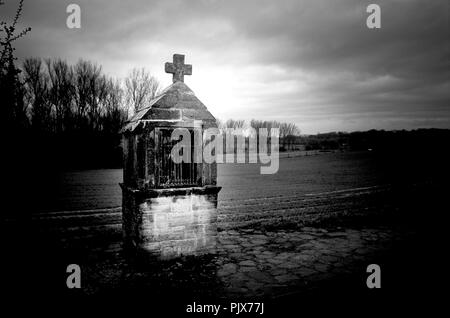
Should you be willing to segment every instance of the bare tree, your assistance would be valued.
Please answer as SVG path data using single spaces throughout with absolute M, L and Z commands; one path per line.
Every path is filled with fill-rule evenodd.
M 51 114 L 52 110 L 51 105 L 48 100 L 48 90 L 49 78 L 43 66 L 42 60 L 38 58 L 27 58 L 23 64 L 23 69 L 25 85 L 25 102 L 30 110 L 31 108 L 31 116 L 32 126 L 37 130 L 47 131 L 51 129 Z
M 258 134 L 260 128 L 265 128 L 270 132 L 271 129 L 274 128 L 279 128 L 281 124 L 276 121 L 264 121 L 252 119 L 250 122 L 250 126 L 255 129 Z
M 216 118 L 216 124 L 219 130 L 222 131 L 223 131 L 223 130 L 225 126 L 224 122 L 220 119 Z
M 135 67 L 129 74 L 125 80 L 125 95 L 128 107 L 134 112 L 137 112 L 140 108 L 144 107 L 147 103 L 157 95 L 160 86 L 158 80 L 147 71 L 143 68 L 139 69 Z
M 280 131 L 280 137 L 283 138 L 290 136 L 290 135 L 295 136 L 299 134 L 300 132 L 300 131 L 296 125 L 292 123 L 281 123 L 279 127 Z
M 293 123 L 281 123 L 279 126 L 280 132 L 280 136 L 282 143 L 284 149 L 287 149 L 286 145 L 290 144 L 291 145 L 295 139 L 295 137 L 299 135 L 300 131 L 298 127 Z
M 101 72 L 101 67 L 89 61 L 80 60 L 74 67 L 75 85 L 75 99 L 76 113 L 78 128 L 85 128 L 89 127 L 92 129 L 98 129 L 98 121 L 101 111 L 100 101 L 104 98 L 105 92 L 105 79 Z
M 2 35 L 0 38 L 0 44 L 2 48 L 0 55 L 0 66 L 2 72 L 7 71 L 10 63 L 16 60 L 13 54 L 14 50 L 12 43 L 16 40 L 22 37 L 27 33 L 31 31 L 31 28 L 28 27 L 17 33 L 16 31 L 18 20 L 22 13 L 23 7 L 23 0 L 20 0 L 16 13 L 13 19 L 12 23 L 9 24 L 5 21 L 0 21 L 0 35 Z M 0 1 L 0 6 L 6 4 L 2 1 Z
M 28 124 L 27 109 L 28 105 L 23 101 L 24 93 L 24 88 L 19 75 L 21 70 L 14 65 L 17 59 L 14 55 L 15 48 L 13 46 L 14 41 L 22 37 L 32 29 L 26 28 L 19 32 L 17 32 L 18 21 L 22 13 L 23 5 L 23 0 L 20 0 L 18 7 L 11 23 L 1 20 L 0 25 L 0 92 L 2 103 L 2 107 L 0 107 L 0 117 L 2 121 L 1 127 L 7 130 L 14 128 L 20 129 L 26 127 Z M 0 6 L 4 5 L 4 1 L 0 1 Z
M 111 134 L 117 134 L 120 130 L 127 117 L 127 113 L 125 108 L 123 107 L 124 93 L 120 81 L 111 79 L 108 79 L 106 83 L 106 94 L 104 102 L 103 130 Z
M 101 75 L 101 68 L 98 68 L 98 72 L 94 71 L 91 75 L 89 89 L 90 89 L 89 98 L 89 102 L 88 115 L 90 127 L 94 130 L 101 130 L 101 117 L 106 107 L 104 106 L 108 94 L 107 79 L 105 75 Z
M 72 108 L 75 92 L 75 88 L 73 68 L 65 61 L 60 59 L 53 60 L 49 59 L 45 59 L 45 64 L 46 62 L 49 81 L 49 86 L 48 99 L 54 109 L 55 125 L 55 129 L 57 132 L 61 132 L 70 128 L 74 125 L 72 115 Z
M 240 120 L 228 119 L 225 123 L 225 127 L 228 128 L 244 128 L 245 126 L 245 120 Z

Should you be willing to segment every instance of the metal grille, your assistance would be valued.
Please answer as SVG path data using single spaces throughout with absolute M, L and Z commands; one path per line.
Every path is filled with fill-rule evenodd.
M 171 136 L 172 130 L 168 129 L 159 129 L 159 142 L 158 157 L 160 170 L 159 177 L 159 187 L 165 188 L 174 187 L 193 186 L 198 185 L 197 176 L 197 164 L 193 161 L 194 147 L 193 131 L 191 131 L 191 162 L 189 163 L 184 162 L 180 163 L 174 163 L 171 157 L 172 148 L 181 140 L 171 140 Z

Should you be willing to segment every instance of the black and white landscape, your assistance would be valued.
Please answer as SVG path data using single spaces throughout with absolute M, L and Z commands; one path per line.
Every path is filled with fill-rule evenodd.
M 34 302 L 48 310 L 67 304 L 101 304 L 145 311 L 149 315 L 237 315 L 280 315 L 287 312 L 323 314 L 385 312 L 389 307 L 406 312 L 435 309 L 440 302 L 438 286 L 443 283 L 449 167 L 450 116 L 449 1 L 333 1 L 273 0 L 235 1 L 213 0 L 175 1 L 109 1 L 3 0 L 0 6 L 0 86 L 3 178 L 1 218 L 3 287 L 7 303 L 17 306 Z M 180 153 L 193 160 L 198 145 L 203 161 L 177 163 L 174 158 L 174 143 L 190 140 Z M 215 156 L 224 159 L 206 163 L 207 130 L 217 131 Z M 237 136 L 230 149 L 228 128 L 243 137 L 241 156 Z M 257 163 L 251 163 L 252 139 L 258 152 Z M 187 133 L 171 140 L 171 134 L 182 127 Z M 276 169 L 265 175 L 261 167 L 274 164 Z

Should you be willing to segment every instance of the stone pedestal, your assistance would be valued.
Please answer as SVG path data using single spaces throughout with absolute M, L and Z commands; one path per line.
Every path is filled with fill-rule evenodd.
M 122 184 L 123 200 L 123 234 L 126 247 L 148 252 L 164 259 L 185 255 L 196 255 L 206 252 L 215 246 L 217 231 L 217 196 L 221 188 L 216 186 L 142 190 L 130 189 Z

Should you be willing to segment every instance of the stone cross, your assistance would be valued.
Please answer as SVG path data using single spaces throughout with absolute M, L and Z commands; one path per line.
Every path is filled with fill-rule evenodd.
M 173 74 L 173 83 L 180 81 L 180 82 L 184 82 L 184 75 L 192 75 L 192 65 L 186 64 L 184 64 L 185 58 L 185 56 L 180 54 L 174 54 L 173 57 L 173 63 L 167 62 L 165 64 L 165 72 Z

